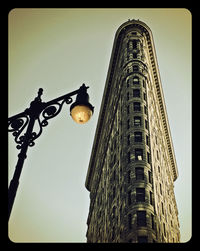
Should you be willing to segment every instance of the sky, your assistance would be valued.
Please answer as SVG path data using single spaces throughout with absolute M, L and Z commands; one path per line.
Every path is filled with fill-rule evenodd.
M 64 104 L 62 110 L 58 116 L 50 120 L 48 126 L 43 128 L 42 134 L 35 142 L 35 146 L 29 148 L 20 179 L 19 186 L 9 222 L 9 239 L 14 242 L 86 242 L 87 220 L 89 209 L 89 193 L 85 187 L 85 181 L 96 128 L 105 83 L 115 34 L 119 26 L 130 19 L 139 19 L 148 25 L 152 31 L 153 35 L 172 137 L 179 174 L 178 178 L 174 184 L 175 193 L 179 216 L 181 236 L 181 242 L 187 242 L 191 237 L 191 190 L 191 79 L 191 13 L 186 9 L 155 9 L 123 8 L 69 9 L 65 8 L 59 9 L 35 9 L 17 8 L 10 11 L 8 17 L 8 67 L 8 99 L 9 117 L 25 110 L 36 96 L 39 88 L 43 88 L 42 101 L 46 102 L 77 89 L 84 83 L 89 87 L 90 102 L 94 107 L 94 114 L 90 121 L 84 125 L 76 124 L 69 115 L 69 105 Z M 19 151 L 13 137 L 10 133 L 9 138 L 8 167 L 8 183 L 12 179 Z

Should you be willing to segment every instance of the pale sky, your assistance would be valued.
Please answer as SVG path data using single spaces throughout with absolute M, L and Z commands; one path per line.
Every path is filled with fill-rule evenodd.
M 179 174 L 178 178 L 174 183 L 175 193 L 179 214 L 181 237 L 181 242 L 187 242 L 191 237 L 191 96 L 191 13 L 186 9 L 136 9 L 132 8 L 102 9 L 53 9 L 13 9 L 9 14 L 9 81 L 8 85 L 9 97 L 9 116 L 13 116 L 29 107 L 31 101 L 36 97 L 39 88 L 44 88 L 42 100 L 47 101 L 68 93 L 77 89 L 84 83 L 90 87 L 88 91 L 91 103 L 95 108 L 93 117 L 87 124 L 79 125 L 74 122 L 69 115 L 69 105 L 64 105 L 61 114 L 49 121 L 49 125 L 43 128 L 43 133 L 35 142 L 35 147 L 29 148 L 22 172 L 19 186 L 9 223 L 9 237 L 14 242 L 86 242 L 87 220 L 89 209 L 89 193 L 84 186 L 103 93 L 115 34 L 119 26 L 130 19 L 138 19 L 146 23 L 152 29 L 170 126 Z M 12 135 L 9 135 L 9 183 L 12 178 L 17 160 L 18 151 Z

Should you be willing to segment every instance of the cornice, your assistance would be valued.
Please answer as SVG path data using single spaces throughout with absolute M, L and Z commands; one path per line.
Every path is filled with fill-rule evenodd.
M 122 39 L 126 33 L 130 30 L 130 32 L 133 28 L 138 28 L 146 38 L 149 52 L 152 70 L 152 74 L 156 88 L 157 98 L 158 98 L 164 130 L 166 139 L 172 168 L 174 177 L 173 176 L 174 182 L 178 176 L 178 171 L 172 141 L 169 124 L 165 105 L 160 76 L 158 68 L 157 58 L 156 56 L 154 43 L 152 33 L 150 29 L 146 24 L 141 21 L 132 19 L 126 22 L 121 25 L 118 29 L 115 35 L 114 42 L 109 65 L 106 82 L 104 90 L 103 97 L 99 114 L 95 136 L 89 165 L 85 185 L 90 192 L 91 188 L 91 183 L 93 175 L 95 171 L 95 165 L 96 157 L 101 140 L 103 125 L 106 110 L 108 102 L 108 98 L 110 94 L 111 86 L 112 81 L 116 63 L 116 59 L 118 54 L 118 50 Z

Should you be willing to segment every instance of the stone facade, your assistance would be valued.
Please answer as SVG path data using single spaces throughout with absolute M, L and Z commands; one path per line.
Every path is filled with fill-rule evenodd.
M 87 242 L 116 242 L 123 243 L 130 242 L 134 243 L 143 242 L 180 242 L 180 237 L 178 215 L 174 192 L 174 182 L 177 178 L 178 174 L 162 89 L 156 57 L 152 34 L 148 26 L 141 21 L 130 20 L 120 26 L 116 33 L 102 102 L 90 161 L 86 181 L 86 187 L 90 192 L 90 205 L 88 219 Z

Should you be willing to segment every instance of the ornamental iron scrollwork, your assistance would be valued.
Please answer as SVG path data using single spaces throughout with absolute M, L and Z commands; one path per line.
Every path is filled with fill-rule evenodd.
M 40 124 L 43 128 L 44 127 L 48 125 L 48 121 L 46 121 L 58 115 L 60 112 L 64 103 L 70 104 L 73 101 L 71 97 L 69 97 L 65 99 L 60 103 L 58 102 L 53 103 L 49 105 L 42 111 L 41 116 L 44 118 Z
M 44 109 L 39 110 L 38 114 L 35 119 L 35 123 L 37 120 L 37 125 L 39 126 L 39 130 L 31 132 L 30 136 L 29 134 L 28 145 L 31 147 L 35 145 L 35 139 L 36 139 L 40 136 L 42 132 L 42 128 L 48 125 L 48 120 L 58 115 L 60 112 L 62 108 L 64 103 L 69 104 L 73 101 L 71 97 L 65 97 L 64 99 L 60 101 L 56 101 L 48 103 L 42 103 L 40 98 L 40 100 L 32 101 L 39 106 L 38 107 L 41 105 Z M 25 110 L 26 111 L 22 113 L 17 116 L 16 116 L 9 118 L 8 123 L 8 132 L 12 132 L 12 134 L 15 138 L 15 142 L 17 143 L 16 149 L 21 149 L 23 144 L 26 137 L 26 133 L 22 134 L 25 129 L 28 125 L 30 121 L 31 113 L 31 106 L 30 108 Z
M 21 135 L 24 130 L 27 126 L 30 120 L 31 119 L 27 116 L 29 115 L 24 114 L 16 118 L 10 119 L 8 122 L 8 131 L 11 132 L 12 132 L 12 134 L 15 138 L 14 137 L 16 144 L 17 142 L 17 149 L 20 149 L 22 145 L 24 142 L 25 138 L 25 134 L 23 135 Z

